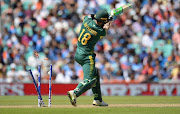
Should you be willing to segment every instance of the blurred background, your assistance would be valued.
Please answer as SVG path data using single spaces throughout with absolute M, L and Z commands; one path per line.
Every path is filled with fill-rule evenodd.
M 129 0 L 1 0 L 0 37 L 0 83 L 31 83 L 32 79 L 27 71 L 31 68 L 35 77 L 38 74 L 37 67 L 40 63 L 42 67 L 42 82 L 48 82 L 48 77 L 49 65 L 53 64 L 53 81 L 56 83 L 77 83 L 83 79 L 83 72 L 81 66 L 74 61 L 74 57 L 77 43 L 77 39 L 84 16 L 90 14 L 95 14 L 100 9 L 105 9 L 109 12 L 114 9 L 126 4 Z M 99 68 L 102 83 L 176 83 L 180 82 L 180 0 L 130 0 L 135 6 L 135 8 L 119 16 L 115 17 L 106 36 L 99 41 L 95 47 L 96 57 L 96 67 Z M 34 51 L 39 52 L 39 58 L 34 57 Z M 48 60 L 44 60 L 47 56 Z

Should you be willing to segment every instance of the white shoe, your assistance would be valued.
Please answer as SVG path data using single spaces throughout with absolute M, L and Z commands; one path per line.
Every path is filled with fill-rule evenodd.
M 69 98 L 72 105 L 75 106 L 76 106 L 76 96 L 73 90 L 69 91 L 68 90 L 67 94 Z
M 103 101 L 101 102 L 98 100 L 94 100 L 93 103 L 93 105 L 98 106 L 108 106 L 108 104 Z

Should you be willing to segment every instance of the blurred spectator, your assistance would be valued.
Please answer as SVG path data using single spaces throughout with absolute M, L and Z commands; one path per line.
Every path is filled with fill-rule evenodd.
M 13 62 L 10 66 L 11 71 L 10 69 L 7 73 L 7 82 L 10 83 L 14 82 L 18 82 L 18 72 L 15 70 L 16 66 Z
M 142 63 L 140 61 L 138 56 L 135 56 L 134 59 L 134 61 L 132 65 L 131 64 L 131 68 L 133 72 L 134 78 L 132 79 L 136 79 L 136 76 L 137 78 L 140 74 L 143 67 Z
M 145 32 L 145 34 L 142 38 L 142 44 L 144 47 L 151 48 L 153 44 L 153 41 L 150 36 L 150 30 L 147 29 Z
M 84 15 L 94 14 L 100 9 L 106 9 L 109 11 L 127 3 L 127 0 L 49 0 L 1 0 L 1 24 L 0 43 L 0 82 L 31 82 L 27 71 L 30 67 L 37 77 L 37 65 L 42 64 L 42 81 L 47 82 L 48 78 L 47 73 L 49 69 L 49 65 L 53 63 L 53 74 L 55 74 L 53 80 L 58 83 L 70 83 L 82 80 L 83 74 L 81 67 L 76 63 L 74 63 L 74 57 L 78 36 Z M 94 48 L 95 52 L 97 51 L 96 66 L 99 70 L 101 77 L 101 81 L 106 82 L 113 82 L 113 80 L 121 82 L 135 82 L 139 83 L 150 82 L 160 82 L 163 80 L 168 80 L 172 82 L 179 80 L 179 66 L 175 65 L 180 63 L 180 16 L 178 12 L 180 12 L 180 4 L 178 0 L 132 0 L 136 7 L 128 12 L 114 18 L 110 28 L 107 33 L 106 37 L 101 39 Z M 39 59 L 34 57 L 34 51 L 39 52 Z M 50 60 L 43 61 L 46 57 Z
M 65 75 L 65 71 L 64 70 L 60 70 L 60 71 L 57 75 L 55 81 L 57 83 L 70 83 L 71 82 L 71 78 L 69 76 Z
M 176 67 L 172 69 L 171 76 L 170 77 L 173 81 L 180 80 L 180 65 L 176 65 Z
M 180 26 L 178 30 L 175 34 L 174 32 L 172 39 L 175 46 L 176 44 L 179 45 L 180 45 Z
M 162 80 L 169 78 L 170 74 L 170 72 L 166 69 L 168 68 L 163 68 L 162 70 L 161 68 L 159 75 L 159 79 Z

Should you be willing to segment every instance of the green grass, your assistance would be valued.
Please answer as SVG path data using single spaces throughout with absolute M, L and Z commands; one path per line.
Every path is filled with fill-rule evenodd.
M 84 107 L 86 108 L 78 107 L 72 107 L 67 96 L 52 96 L 52 106 L 51 108 L 45 107 L 40 108 L 36 107 L 37 105 L 37 96 L 0 96 L 0 114 L 8 114 L 12 113 L 15 114 L 41 114 L 49 113 L 53 114 L 57 113 L 66 114 L 96 114 L 94 113 L 101 114 L 120 114 L 118 113 L 125 114 L 175 114 L 179 114 L 180 112 L 180 107 L 89 107 Z M 110 104 L 180 104 L 180 97 L 174 96 L 123 96 L 105 96 L 104 95 L 103 100 Z M 82 96 L 78 98 L 78 105 L 91 105 L 92 103 L 93 97 L 91 96 Z M 64 108 L 52 107 L 56 105 L 69 105 L 69 107 Z M 42 96 L 46 106 L 48 103 L 48 96 Z M 20 107 L 23 106 L 26 105 L 31 105 L 36 106 L 32 108 L 24 107 Z M 11 106 L 11 107 L 2 108 L 1 106 Z M 13 106 L 19 106 L 18 108 Z
M 103 108 L 99 107 L 101 108 L 35 108 L 31 109 L 27 108 L 11 108 L 5 109 L 7 108 L 1 109 L 0 108 L 0 113 L 5 114 L 9 114 L 11 113 L 16 114 L 14 113 L 23 114 L 37 114 L 35 113 L 42 114 L 46 113 L 51 114 L 57 114 L 55 113 L 64 114 L 178 114 L 180 111 L 179 107 L 177 108 L 173 107 L 163 108 L 145 108 L 133 107 L 123 108 L 113 107 L 109 108 L 101 107 Z

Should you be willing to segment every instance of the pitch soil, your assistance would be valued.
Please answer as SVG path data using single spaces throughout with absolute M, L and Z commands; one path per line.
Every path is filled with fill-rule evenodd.
M 111 104 L 107 107 L 180 107 L 180 104 Z M 13 106 L 0 106 L 0 108 L 35 108 L 38 106 L 36 105 L 23 105 L 15 106 L 11 105 Z M 101 106 L 86 105 L 77 105 L 76 108 L 92 108 L 103 107 Z M 55 108 L 73 108 L 73 106 L 71 105 L 53 105 L 50 107 Z M 48 106 L 44 107 L 47 108 L 47 107 Z

